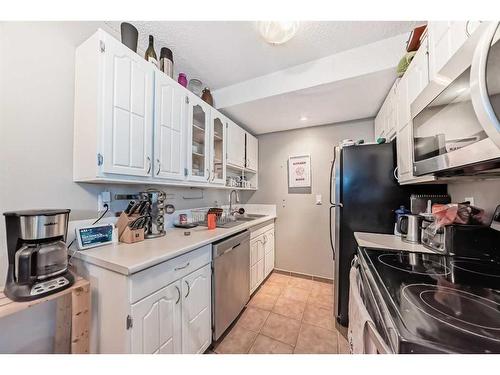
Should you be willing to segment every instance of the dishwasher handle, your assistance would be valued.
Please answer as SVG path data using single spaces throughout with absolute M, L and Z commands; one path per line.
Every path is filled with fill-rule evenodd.
M 221 255 L 227 254 L 228 253 L 235 249 L 241 245 L 241 243 L 239 243 L 234 246 L 228 249 L 224 250 L 222 254 Z
M 237 248 L 242 244 L 250 241 L 250 235 L 249 231 L 245 231 L 225 239 L 213 245 L 213 257 L 214 259 L 230 252 Z

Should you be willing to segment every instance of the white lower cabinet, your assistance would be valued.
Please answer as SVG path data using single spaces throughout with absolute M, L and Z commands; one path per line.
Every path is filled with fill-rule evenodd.
M 132 353 L 147 354 L 157 353 L 162 354 L 177 354 L 181 353 L 192 354 L 203 353 L 211 343 L 211 265 L 208 264 L 177 281 L 132 305 L 131 311 L 132 323 Z
M 260 228 L 251 233 L 250 248 L 250 293 L 253 293 L 259 286 L 262 282 L 271 272 L 274 268 L 275 251 L 274 232 L 274 223 Z
M 182 279 L 182 353 L 203 353 L 211 343 L 211 266 L 209 264 L 190 274 Z
M 90 281 L 92 290 L 91 353 L 160 354 L 191 354 L 202 353 L 211 345 L 211 270 L 212 246 L 209 244 L 167 261 L 129 275 L 117 272 L 73 258 L 72 262 L 78 274 L 85 276 Z
M 264 236 L 264 278 L 268 276 L 274 268 L 275 258 L 275 249 L 274 232 L 274 228 L 265 233 Z
M 167 354 L 176 354 L 181 353 L 181 302 L 180 281 L 177 281 L 155 293 L 132 305 L 131 314 L 133 325 L 131 334 L 132 336 L 132 353 L 137 353 L 152 354 L 156 353 Z
M 155 293 L 132 305 L 131 311 L 132 323 L 132 353 L 149 354 L 174 354 L 187 353 L 191 354 L 202 353 L 207 349 L 211 342 L 211 268 L 209 264 L 195 271 Z

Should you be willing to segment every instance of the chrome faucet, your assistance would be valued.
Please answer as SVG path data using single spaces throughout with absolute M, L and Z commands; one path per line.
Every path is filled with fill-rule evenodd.
M 235 203 L 239 203 L 239 196 L 238 191 L 233 189 L 231 191 L 229 195 L 229 213 L 232 217 L 237 211 L 238 213 L 238 210 L 233 210 L 233 205 L 232 201 L 233 193 L 235 193 Z

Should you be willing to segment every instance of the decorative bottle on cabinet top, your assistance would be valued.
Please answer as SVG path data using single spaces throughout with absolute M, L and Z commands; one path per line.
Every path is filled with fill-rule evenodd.
M 149 44 L 147 49 L 145 53 L 145 59 L 149 62 L 153 63 L 157 68 L 158 66 L 158 62 L 156 53 L 154 49 L 154 40 L 152 35 L 149 35 Z
M 178 78 L 178 83 L 182 85 L 183 87 L 187 87 L 188 82 L 185 73 L 180 72 Z
M 163 47 L 160 52 L 160 70 L 172 78 L 173 78 L 173 54 L 171 50 L 169 48 Z
M 204 88 L 202 94 L 201 99 L 210 105 L 213 106 L 213 98 L 209 89 L 210 88 L 206 88 L 208 87 Z

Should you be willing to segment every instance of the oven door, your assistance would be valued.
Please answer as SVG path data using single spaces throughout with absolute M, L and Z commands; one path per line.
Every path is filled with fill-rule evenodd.
M 500 128 L 497 116 L 500 112 L 500 101 L 497 96 L 500 91 L 500 42 L 497 47 L 497 34 L 498 23 L 483 23 L 456 53 L 411 105 L 413 124 L 413 164 L 414 174 L 418 176 L 433 173 L 439 176 L 459 174 L 480 174 L 498 167 L 500 160 Z

